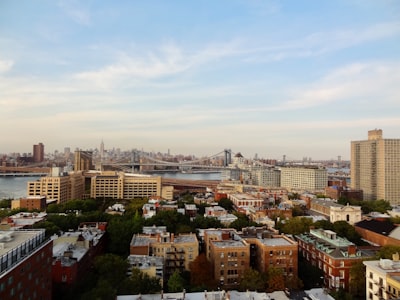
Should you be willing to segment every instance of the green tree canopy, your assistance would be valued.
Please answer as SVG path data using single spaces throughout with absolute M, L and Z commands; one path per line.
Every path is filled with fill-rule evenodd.
M 179 271 L 175 271 L 170 277 L 168 280 L 167 287 L 168 285 L 168 291 L 173 293 L 174 292 L 182 292 L 185 286 L 185 283 L 183 278 L 180 274 Z
M 313 224 L 313 220 L 311 218 L 301 217 L 294 217 L 292 218 L 287 220 L 281 221 L 278 223 L 278 228 L 282 233 L 297 235 L 302 233 L 309 232 L 310 228 Z
M 242 291 L 250 290 L 252 291 L 265 292 L 266 290 L 266 283 L 267 285 L 266 275 L 261 273 L 256 270 L 250 268 L 245 271 L 244 272 L 240 280 L 239 286 L 239 290 Z
M 224 208 L 225 209 L 229 212 L 233 211 L 234 209 L 234 205 L 232 201 L 227 198 L 223 198 L 218 201 L 218 205 Z

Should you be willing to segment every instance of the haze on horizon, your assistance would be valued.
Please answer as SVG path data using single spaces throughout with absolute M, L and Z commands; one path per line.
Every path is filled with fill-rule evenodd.
M 89 149 L 98 148 L 102 139 L 106 148 L 137 149 L 175 154 L 213 155 L 226 148 L 242 153 L 245 157 L 280 158 L 285 154 L 290 160 L 309 156 L 313 159 L 350 158 L 350 141 L 367 139 L 367 130 L 382 128 L 384 138 L 400 138 L 400 2 L 395 0 L 281 1 L 234 0 L 210 1 L 27 1 L 4 0 L 0 4 L 0 153 L 31 152 L 33 144 L 44 143 L 46 152 L 71 148 Z

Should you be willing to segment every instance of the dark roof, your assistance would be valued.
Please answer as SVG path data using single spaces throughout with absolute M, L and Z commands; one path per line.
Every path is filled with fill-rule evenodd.
M 387 236 L 397 227 L 388 221 L 380 221 L 373 219 L 366 219 L 364 220 L 359 222 L 355 224 L 353 225 L 355 226 L 383 235 Z

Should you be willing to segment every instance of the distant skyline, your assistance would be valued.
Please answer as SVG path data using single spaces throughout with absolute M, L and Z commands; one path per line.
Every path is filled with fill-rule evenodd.
M 368 130 L 382 128 L 384 138 L 400 138 L 400 1 L 392 0 L 284 1 L 232 0 L 210 1 L 26 1 L 3 0 L 0 4 L 0 153 L 32 152 L 32 145 L 43 142 L 46 154 L 67 147 L 84 149 L 99 148 L 102 139 L 106 148 L 136 149 L 175 154 L 213 155 L 227 148 L 251 158 L 257 153 L 259 158 L 292 159 L 335 159 L 340 155 L 344 161 L 350 159 L 350 141 L 367 139 Z

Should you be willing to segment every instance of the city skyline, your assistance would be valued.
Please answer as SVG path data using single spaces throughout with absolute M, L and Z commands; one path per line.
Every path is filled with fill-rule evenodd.
M 213 155 L 227 148 L 249 157 L 274 158 L 301 159 L 306 156 L 315 159 L 350 159 L 350 141 L 365 140 L 367 131 L 376 128 L 382 129 L 386 138 L 399 138 L 400 120 L 400 102 L 397 98 L 400 93 L 400 3 L 396 1 L 338 1 L 332 2 L 244 1 L 194 2 L 162 1 L 142 2 L 18 1 L 3 1 L 0 5 L 0 134 L 2 138 L 0 153 L 30 152 L 33 144 L 44 143 L 46 154 L 67 147 L 85 149 L 98 148 L 103 139 L 106 148 L 137 149 L 175 154 Z

